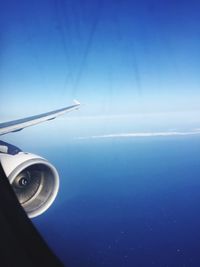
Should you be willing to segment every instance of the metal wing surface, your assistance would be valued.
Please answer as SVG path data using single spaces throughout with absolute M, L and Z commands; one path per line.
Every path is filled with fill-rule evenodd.
M 0 123 L 0 135 L 3 135 L 12 132 L 16 132 L 21 130 L 27 127 L 41 123 L 46 121 L 51 120 L 68 112 L 78 109 L 80 104 L 79 102 L 75 100 L 73 105 L 63 108 L 45 113 L 44 113 L 37 115 L 16 120 L 2 123 Z

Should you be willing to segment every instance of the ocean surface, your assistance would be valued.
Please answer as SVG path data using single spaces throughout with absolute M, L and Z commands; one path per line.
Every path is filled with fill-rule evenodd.
M 50 246 L 67 267 L 99 267 L 103 266 L 110 267 L 148 267 L 152 266 L 163 267 L 200 267 L 200 136 L 194 136 L 172 137 L 124 138 L 85 140 L 74 140 L 73 142 L 51 147 L 43 151 L 43 155 L 56 166 L 60 174 L 60 190 L 56 201 L 45 214 L 32 220 Z

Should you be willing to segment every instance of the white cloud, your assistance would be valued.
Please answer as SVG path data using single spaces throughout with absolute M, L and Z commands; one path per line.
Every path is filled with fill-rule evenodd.
M 115 138 L 128 138 L 147 137 L 153 137 L 172 136 L 184 136 L 195 135 L 199 135 L 200 133 L 200 129 L 194 129 L 196 130 L 186 131 L 172 131 L 154 132 L 142 132 L 124 133 L 107 134 L 101 135 L 94 135 L 86 137 L 78 137 L 75 139 L 96 139 Z

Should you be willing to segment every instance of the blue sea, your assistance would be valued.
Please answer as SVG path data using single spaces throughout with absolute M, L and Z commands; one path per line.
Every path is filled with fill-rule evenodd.
M 172 137 L 123 138 L 84 140 L 75 140 L 70 143 L 50 147 L 43 152 L 43 156 L 49 159 L 57 168 L 60 174 L 60 190 L 56 201 L 45 214 L 32 220 L 50 246 L 66 266 L 77 267 L 148 267 L 152 266 L 161 267 L 200 267 L 200 261 L 200 136 L 184 136 Z

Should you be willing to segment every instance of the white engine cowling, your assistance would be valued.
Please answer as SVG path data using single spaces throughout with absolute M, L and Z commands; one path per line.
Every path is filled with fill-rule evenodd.
M 25 210 L 27 214 L 30 218 L 36 217 L 46 211 L 54 201 L 59 189 L 59 176 L 57 171 L 53 165 L 43 158 L 39 156 L 29 153 L 19 152 L 18 154 L 12 155 L 8 154 L 0 153 L 0 161 L 4 171 L 9 180 L 9 181 L 12 186 L 20 203 Z

